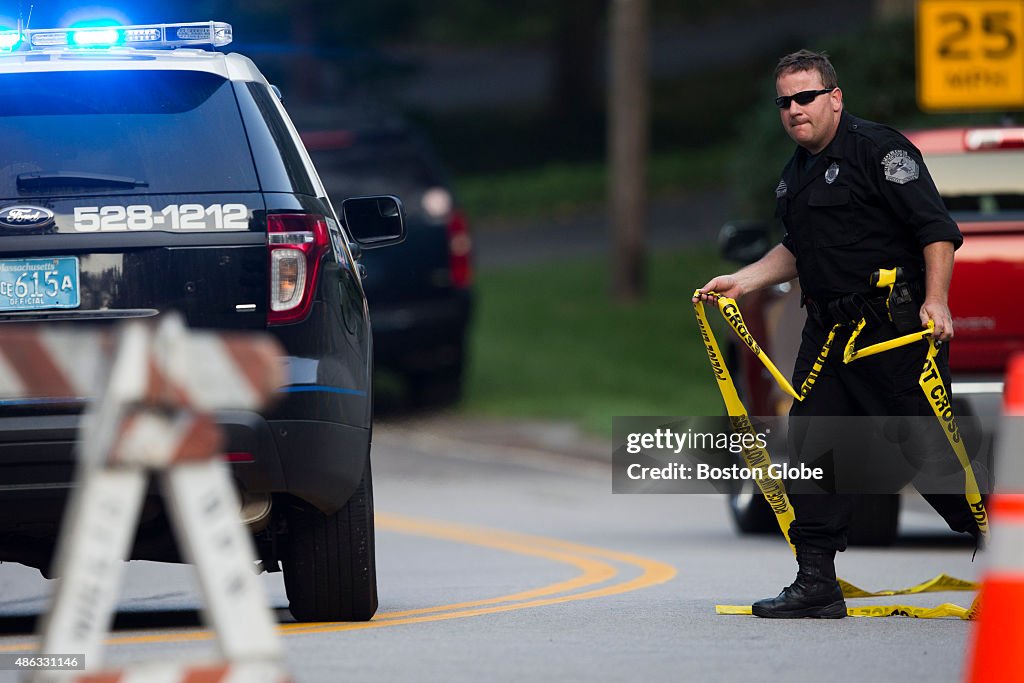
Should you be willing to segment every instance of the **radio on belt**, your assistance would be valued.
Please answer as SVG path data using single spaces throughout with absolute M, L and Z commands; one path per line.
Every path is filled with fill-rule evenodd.
M 889 288 L 887 307 L 890 319 L 900 334 L 908 334 L 922 329 L 918 310 L 915 306 L 909 284 L 906 280 L 903 268 L 898 267 L 894 269 L 883 269 L 872 273 L 870 280 L 872 286 L 880 288 Z

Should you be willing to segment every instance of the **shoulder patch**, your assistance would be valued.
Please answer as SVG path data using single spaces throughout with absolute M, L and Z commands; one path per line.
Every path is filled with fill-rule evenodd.
M 903 149 L 895 149 L 885 155 L 881 162 L 886 180 L 901 185 L 918 179 L 920 172 L 919 164 L 910 156 L 908 151 Z
M 783 178 L 779 183 L 775 189 L 775 194 L 776 198 L 780 198 L 784 196 L 788 190 L 788 186 Z

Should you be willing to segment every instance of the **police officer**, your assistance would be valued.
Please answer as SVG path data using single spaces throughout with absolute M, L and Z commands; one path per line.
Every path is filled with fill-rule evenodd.
M 782 127 L 797 145 L 775 189 L 776 213 L 786 228 L 784 240 L 756 262 L 732 274 L 717 276 L 700 289 L 702 300 L 711 301 L 710 291 L 733 298 L 798 276 L 808 313 L 792 381 L 798 387 L 809 373 L 833 325 L 866 318 L 869 323 L 858 340 L 858 347 L 899 336 L 885 309 L 885 295 L 871 285 L 870 275 L 881 268 L 902 268 L 922 327 L 932 321 L 936 340 L 947 341 L 954 335 L 947 299 L 955 250 L 962 242 L 962 235 L 946 210 L 918 150 L 903 135 L 889 127 L 854 117 L 845 111 L 836 73 L 826 54 L 804 50 L 782 57 L 774 72 Z M 843 365 L 841 352 L 830 354 L 810 393 L 791 407 L 790 418 L 847 415 L 932 416 L 932 412 L 918 385 L 925 341 Z M 797 552 L 797 579 L 777 596 L 753 604 L 756 616 L 779 618 L 813 617 L 842 618 L 847 610 L 835 572 L 835 552 L 844 550 L 853 500 L 847 495 L 795 494 L 790 497 L 796 515 L 789 534 Z M 925 495 L 955 531 L 978 532 L 963 495 Z M 790 420 L 791 451 L 798 454 L 809 420 Z M 937 361 L 948 391 L 948 346 L 944 345 Z M 847 324 L 834 340 L 833 349 L 843 350 L 853 327 Z

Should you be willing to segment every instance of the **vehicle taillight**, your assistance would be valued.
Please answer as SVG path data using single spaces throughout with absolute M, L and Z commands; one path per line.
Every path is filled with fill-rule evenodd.
M 321 258 L 330 247 L 326 218 L 317 214 L 269 214 L 267 219 L 269 258 L 270 296 L 268 315 L 268 324 L 287 324 L 301 321 L 308 315 L 314 296 Z
M 455 288 L 467 288 L 471 283 L 472 278 L 471 259 L 472 244 L 465 215 L 457 210 L 452 212 L 447 227 L 447 234 L 449 246 L 451 282 Z
M 966 131 L 964 135 L 964 147 L 969 151 L 991 150 L 998 149 L 1017 149 L 1024 148 L 1024 128 L 993 128 L 991 129 L 974 129 Z

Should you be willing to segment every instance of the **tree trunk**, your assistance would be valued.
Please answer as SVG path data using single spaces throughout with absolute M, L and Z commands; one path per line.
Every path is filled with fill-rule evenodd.
M 611 0 L 610 53 L 609 121 L 608 126 L 610 218 L 612 234 L 612 296 L 619 302 L 634 302 L 646 294 L 645 239 L 647 212 L 647 166 L 649 139 L 648 26 L 648 0 Z

